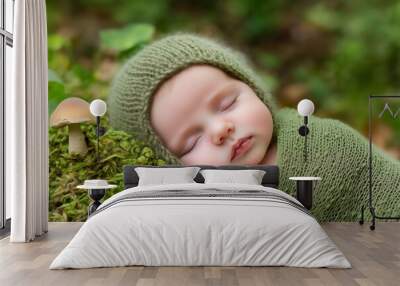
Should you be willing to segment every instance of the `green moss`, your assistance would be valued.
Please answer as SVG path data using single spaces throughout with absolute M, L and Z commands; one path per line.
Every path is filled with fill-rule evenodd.
M 87 210 L 90 200 L 86 190 L 77 189 L 76 186 L 83 183 L 87 179 L 94 179 L 99 178 L 108 180 L 109 183 L 118 185 L 117 188 L 107 191 L 105 198 L 106 199 L 114 194 L 123 190 L 123 166 L 131 164 L 158 165 L 164 165 L 165 161 L 159 158 L 156 158 L 154 152 L 143 142 L 137 140 L 132 136 L 122 131 L 114 130 L 108 127 L 107 118 L 102 119 L 102 126 L 106 126 L 107 131 L 100 139 L 100 143 L 99 162 L 96 161 L 96 150 L 97 142 L 95 132 L 95 126 L 82 124 L 81 128 L 86 137 L 86 141 L 88 146 L 88 153 L 84 156 L 68 153 L 68 127 L 57 129 L 53 128 L 49 129 L 49 221 L 85 221 L 87 217 Z

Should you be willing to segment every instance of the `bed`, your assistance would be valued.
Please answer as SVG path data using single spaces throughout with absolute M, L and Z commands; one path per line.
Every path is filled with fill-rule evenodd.
M 143 185 L 139 185 L 138 166 L 125 166 L 124 171 L 125 189 L 106 200 L 86 221 L 75 236 L 50 265 L 50 269 L 111 267 L 135 265 L 154 266 L 274 266 L 351 268 L 350 263 L 325 232 L 310 212 L 293 197 L 277 189 L 279 182 L 279 170 L 277 166 L 213 166 L 197 165 L 202 171 L 211 169 L 228 170 L 256 169 L 265 171 L 260 184 L 246 184 L 205 182 L 199 171 L 191 183 Z M 168 166 L 168 168 L 179 168 L 182 166 Z

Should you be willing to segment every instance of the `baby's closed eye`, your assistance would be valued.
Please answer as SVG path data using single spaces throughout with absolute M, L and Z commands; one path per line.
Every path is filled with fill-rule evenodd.
M 238 95 L 234 95 L 234 96 L 225 97 L 221 102 L 219 109 L 220 111 L 224 111 L 228 109 L 233 106 L 236 102 L 238 97 Z
M 180 156 L 182 157 L 183 156 L 191 152 L 195 147 L 201 136 L 202 135 L 196 135 L 198 136 L 194 136 L 190 138 L 189 137 L 188 143 L 189 141 L 188 146 L 190 147 L 185 148 L 185 149 Z

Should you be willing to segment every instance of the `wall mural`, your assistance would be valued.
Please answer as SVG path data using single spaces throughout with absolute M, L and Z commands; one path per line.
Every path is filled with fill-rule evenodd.
M 90 200 L 86 190 L 76 188 L 87 180 L 105 180 L 116 187 L 105 192 L 105 199 L 124 189 L 122 169 L 124 165 L 207 164 L 277 164 L 280 168 L 280 189 L 290 194 L 294 194 L 295 186 L 290 176 L 313 176 L 322 178 L 317 187 L 312 212 L 319 221 L 358 221 L 359 206 L 368 200 L 368 93 L 384 94 L 398 89 L 399 75 L 396 66 L 397 38 L 385 37 L 381 30 L 393 31 L 394 25 L 388 16 L 396 8 L 391 4 L 351 3 L 345 10 L 311 3 L 283 4 L 270 9 L 266 1 L 242 1 L 239 7 L 235 1 L 227 1 L 223 6 L 212 3 L 201 5 L 187 4 L 170 6 L 161 1 L 149 6 L 147 1 L 121 1 L 118 6 L 111 0 L 91 1 L 48 1 L 49 117 L 69 101 L 78 101 L 85 111 L 70 110 L 68 116 L 82 119 L 65 122 L 59 117 L 49 129 L 50 164 L 49 177 L 50 190 L 49 219 L 53 221 L 85 221 Z M 377 178 L 384 194 L 380 212 L 389 215 L 400 212 L 400 203 L 387 205 L 384 201 L 393 201 L 400 182 L 400 152 L 398 144 L 400 136 L 400 105 L 388 100 L 379 106 L 372 131 L 381 177 Z M 304 138 L 297 132 L 304 120 L 296 111 L 297 104 L 306 97 L 315 103 L 315 113 L 308 117 L 307 156 L 304 161 Z M 96 121 L 87 109 L 96 98 L 107 102 L 107 112 Z M 368 15 L 362 11 L 379 11 L 375 18 L 379 25 L 369 25 Z M 355 35 L 349 27 L 358 26 L 359 33 Z M 335 21 L 325 21 L 328 12 Z M 99 124 L 105 129 L 99 134 Z M 286 11 L 300 11 L 294 15 Z M 178 37 L 177 32 L 187 33 Z

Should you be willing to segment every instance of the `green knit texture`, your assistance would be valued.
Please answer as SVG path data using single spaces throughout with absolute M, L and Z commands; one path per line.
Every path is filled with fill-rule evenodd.
M 219 40 L 211 39 L 192 34 L 179 33 L 164 37 L 144 48 L 128 60 L 114 78 L 108 98 L 108 112 L 111 126 L 115 129 L 125 131 L 144 141 L 152 147 L 157 155 L 164 158 L 169 164 L 180 164 L 180 160 L 165 147 L 150 123 L 151 100 L 153 95 L 164 81 L 186 68 L 195 64 L 208 64 L 221 69 L 229 75 L 242 81 L 250 86 L 257 95 L 269 108 L 274 120 L 275 103 L 265 84 L 254 72 L 244 55 L 228 47 Z M 166 106 L 169 110 L 173 111 L 173 106 Z
M 360 217 L 360 209 L 362 205 L 366 206 L 365 216 L 367 220 L 371 218 L 368 208 L 369 176 L 368 164 L 369 144 L 368 140 L 354 129 L 338 120 L 332 119 L 323 119 L 313 115 L 309 119 L 309 125 L 310 132 L 307 139 L 308 152 L 307 162 L 304 161 L 304 138 L 298 134 L 298 128 L 303 124 L 303 120 L 294 109 L 285 108 L 277 112 L 275 123 L 277 132 L 278 160 L 277 164 L 280 168 L 280 182 L 279 189 L 295 196 L 296 184 L 288 178 L 292 176 L 317 176 L 323 179 L 316 184 L 314 191 L 312 214 L 321 222 L 328 221 L 357 221 Z M 373 145 L 372 158 L 373 205 L 378 216 L 400 216 L 400 162 Z

